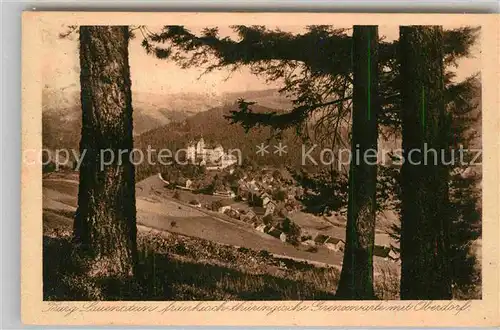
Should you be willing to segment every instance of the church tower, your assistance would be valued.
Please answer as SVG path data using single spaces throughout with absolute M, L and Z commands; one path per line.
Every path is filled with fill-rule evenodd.
M 204 154 L 205 147 L 205 143 L 203 138 L 202 136 L 198 142 L 197 141 L 196 151 L 199 157 L 200 156 Z

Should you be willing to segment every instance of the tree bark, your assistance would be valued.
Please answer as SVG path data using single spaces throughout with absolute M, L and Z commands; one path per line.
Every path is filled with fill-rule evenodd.
M 84 157 L 80 170 L 78 204 L 74 225 L 74 240 L 79 250 L 92 260 L 91 274 L 97 276 L 133 276 L 137 256 L 136 235 L 135 178 L 134 167 L 128 155 L 133 148 L 131 89 L 130 72 L 128 60 L 128 48 L 129 34 L 127 26 L 82 26 L 80 30 L 80 45 L 82 124 L 80 150 Z
M 451 299 L 451 280 L 448 262 L 449 240 L 449 215 L 448 211 L 449 199 L 448 193 L 449 171 L 442 163 L 441 152 L 447 153 L 449 142 L 449 126 L 444 104 L 443 53 L 443 32 L 440 26 L 409 26 L 400 28 L 400 47 L 402 110 L 402 142 L 404 161 L 401 172 L 402 204 L 401 249 L 402 266 L 401 283 L 401 299 Z
M 353 37 L 353 71 L 354 77 L 353 98 L 352 135 L 352 147 L 349 182 L 348 216 L 346 234 L 346 244 L 341 275 L 337 292 L 337 297 L 343 299 L 374 299 L 373 278 L 373 254 L 376 206 L 376 183 L 377 169 L 376 160 L 378 131 L 377 124 L 377 117 L 379 112 L 378 83 L 378 26 L 354 26 Z

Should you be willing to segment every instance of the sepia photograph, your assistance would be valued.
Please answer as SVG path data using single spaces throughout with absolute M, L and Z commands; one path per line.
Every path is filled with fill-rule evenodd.
M 98 302 L 222 302 L 219 311 L 276 311 L 259 306 L 259 302 L 300 302 L 294 310 L 328 312 L 327 301 L 410 301 L 414 311 L 447 311 L 458 314 L 485 297 L 483 259 L 483 193 L 486 175 L 483 171 L 483 36 L 485 29 L 477 19 L 473 22 L 435 19 L 433 24 L 394 24 L 389 18 L 375 24 L 349 19 L 314 22 L 268 20 L 249 24 L 230 24 L 223 19 L 204 22 L 192 14 L 191 19 L 174 25 L 158 16 L 145 24 L 95 24 L 40 16 L 37 22 L 37 87 L 41 98 L 40 121 L 41 142 L 36 149 L 23 147 L 23 162 L 37 167 L 41 211 L 29 219 L 39 227 L 42 297 L 46 311 L 69 313 L 98 312 Z M 60 302 L 87 302 L 78 310 L 66 311 Z M 191 311 L 204 311 L 200 304 Z

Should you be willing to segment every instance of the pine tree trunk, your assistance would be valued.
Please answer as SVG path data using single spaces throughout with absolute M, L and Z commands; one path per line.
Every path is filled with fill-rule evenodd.
M 451 282 L 448 262 L 449 238 L 448 189 L 449 171 L 441 162 L 441 151 L 448 149 L 448 126 L 444 103 L 443 52 L 443 35 L 442 28 L 437 26 L 400 27 L 400 53 L 402 88 L 402 142 L 404 161 L 401 173 L 402 199 L 401 257 L 402 261 L 401 290 L 401 299 L 451 299 Z M 427 151 L 434 149 L 438 152 Z
M 378 92 L 378 26 L 355 26 L 353 34 L 353 70 L 354 76 L 353 99 L 352 136 L 352 155 L 350 168 L 349 185 L 348 216 L 346 234 L 346 244 L 340 281 L 337 292 L 337 297 L 343 299 L 374 299 L 373 280 L 373 255 L 376 203 L 376 184 L 377 168 L 376 163 L 377 141 L 377 116 L 379 111 Z
M 131 90 L 130 71 L 128 61 L 128 48 L 129 34 L 127 26 L 86 26 L 80 28 L 80 45 L 82 124 L 82 133 L 79 151 L 86 153 L 80 169 L 78 203 L 74 226 L 74 238 L 77 245 L 92 261 L 91 274 L 98 276 L 130 276 L 134 274 L 137 251 L 136 242 L 136 220 L 134 167 L 129 158 L 129 152 L 133 149 Z M 119 150 L 128 150 L 119 157 Z M 111 163 L 105 166 L 102 159 Z M 115 159 L 110 162 L 111 153 Z

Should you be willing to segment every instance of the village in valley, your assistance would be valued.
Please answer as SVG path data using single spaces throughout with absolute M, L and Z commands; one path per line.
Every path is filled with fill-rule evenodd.
M 256 231 L 310 253 L 316 253 L 319 248 L 326 249 L 332 253 L 343 253 L 345 245 L 346 210 L 320 216 L 304 212 L 301 201 L 305 190 L 293 179 L 287 169 L 269 167 L 243 165 L 235 154 L 227 153 L 219 142 L 206 143 L 202 136 L 198 140 L 190 141 L 186 147 L 185 160 L 187 165 L 168 167 L 157 176 L 164 184 L 163 188 L 169 192 L 172 198 L 190 207 L 199 209 L 221 218 L 234 220 L 252 226 Z M 388 233 L 378 229 L 376 233 L 374 256 L 383 260 L 399 263 L 399 244 L 393 241 Z
M 225 148 L 217 141 L 207 141 L 200 136 L 186 143 L 179 164 L 164 165 L 156 174 L 151 175 L 137 183 L 138 205 L 139 209 L 138 222 L 149 227 L 190 236 L 194 236 L 218 243 L 251 248 L 268 252 L 278 256 L 285 256 L 310 263 L 337 267 L 341 266 L 345 243 L 347 212 L 345 207 L 320 214 L 309 213 L 304 204 L 305 195 L 310 194 L 293 176 L 290 168 L 283 166 L 255 164 L 251 159 L 241 158 L 237 153 Z M 377 215 L 377 223 L 375 233 L 374 260 L 383 268 L 387 266 L 395 270 L 400 262 L 399 243 L 392 235 L 392 226 L 397 216 L 386 210 Z M 57 180 L 67 180 L 68 173 L 74 173 L 75 162 L 68 161 L 65 166 L 59 166 L 59 171 L 50 171 L 46 168 L 45 180 L 49 186 L 57 185 Z M 238 237 L 229 237 L 234 234 L 239 235 L 243 231 L 252 232 L 243 243 Z M 156 209 L 160 203 L 162 208 L 151 213 L 151 208 Z M 236 232 L 228 232 L 227 228 L 238 228 Z M 217 229 L 219 224 L 224 224 L 224 229 Z M 199 230 L 199 225 L 204 226 L 206 230 Z M 77 196 L 75 186 L 73 195 Z

